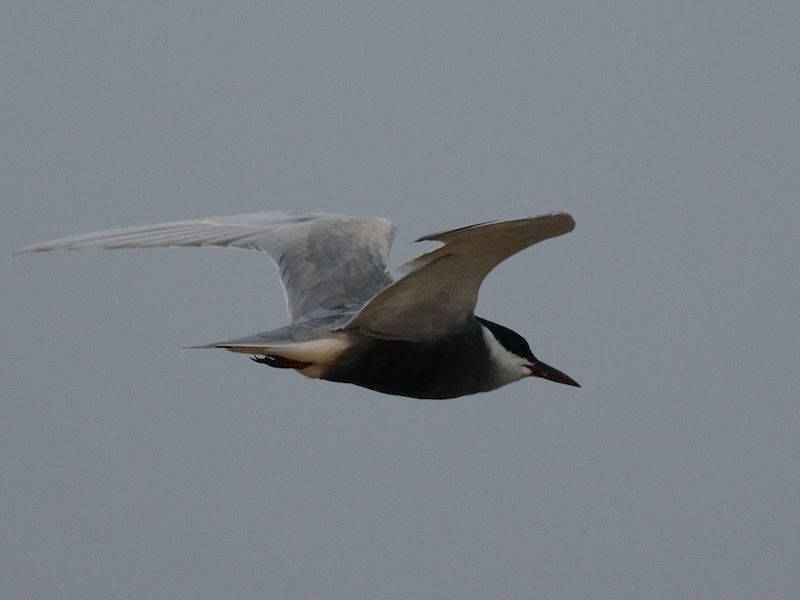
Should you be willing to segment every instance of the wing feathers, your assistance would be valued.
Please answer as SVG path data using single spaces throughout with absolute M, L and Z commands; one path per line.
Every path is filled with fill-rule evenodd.
M 424 236 L 420 241 L 441 241 L 443 245 L 412 260 L 401 268 L 410 271 L 408 275 L 384 289 L 364 306 L 344 328 L 357 328 L 366 334 L 389 339 L 422 340 L 441 336 L 461 327 L 466 319 L 473 315 L 480 286 L 490 271 L 505 259 L 538 242 L 570 232 L 575 226 L 574 218 L 564 212 L 535 217 L 478 224 Z
M 343 328 L 356 328 L 365 334 L 389 339 L 422 340 L 438 337 L 458 328 L 473 314 L 480 286 L 487 274 L 502 261 L 535 243 L 570 232 L 576 224 L 570 214 L 558 213 L 513 220 L 482 223 L 427 235 L 417 241 L 440 241 L 442 246 L 415 258 L 400 268 L 411 272 L 395 283 L 385 270 L 394 230 L 389 220 L 336 215 L 266 212 L 126 228 L 63 238 L 26 247 L 18 252 L 37 252 L 57 250 L 174 247 L 223 247 L 265 251 L 278 266 L 285 292 L 290 319 L 295 323 L 333 316 L 335 320 L 359 310 Z
M 351 310 L 360 306 L 393 280 L 386 271 L 389 250 L 394 233 L 391 223 L 385 219 L 311 213 L 297 214 L 266 212 L 124 228 L 63 238 L 32 245 L 22 249 L 18 253 L 57 250 L 177 247 L 218 247 L 265 251 L 279 267 L 290 318 L 293 322 L 302 321 L 347 307 Z

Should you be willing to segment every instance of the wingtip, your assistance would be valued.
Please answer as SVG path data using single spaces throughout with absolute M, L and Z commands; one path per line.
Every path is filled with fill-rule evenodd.
M 31 245 L 19 249 L 12 252 L 11 256 L 15 256 L 28 253 L 38 252 L 43 250 L 38 250 L 36 245 Z
M 561 221 L 563 233 L 568 233 L 575 229 L 576 223 L 574 217 L 569 213 L 560 211 L 556 211 L 549 214 L 529 217 L 533 219 L 538 218 L 547 218 L 556 219 Z
M 70 247 L 58 245 L 58 240 L 52 240 L 54 241 L 42 242 L 26 246 L 17 250 L 12 253 L 12 256 L 23 254 L 48 252 L 58 250 L 75 250 L 80 248 L 74 247 Z

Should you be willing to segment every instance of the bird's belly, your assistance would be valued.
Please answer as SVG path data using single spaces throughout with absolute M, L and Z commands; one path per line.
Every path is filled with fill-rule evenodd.
M 344 353 L 318 376 L 327 380 L 350 383 L 388 394 L 431 399 L 443 399 L 472 394 L 490 389 L 487 384 L 490 380 L 487 370 L 488 365 L 477 358 L 482 355 L 472 349 L 468 343 L 455 344 L 448 340 L 425 344 L 414 342 L 384 340 L 370 343 L 367 347 L 356 347 Z

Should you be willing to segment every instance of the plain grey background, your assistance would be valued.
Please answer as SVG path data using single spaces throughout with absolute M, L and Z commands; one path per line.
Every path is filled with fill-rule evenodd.
M 787 599 L 800 597 L 800 284 L 800 43 L 798 2 L 558 2 L 529 3 L 105 3 L 6 3 L 0 22 L 2 62 L 0 301 L 1 596 L 8 599 L 207 598 L 342 598 Z M 104 228 L 275 209 L 386 216 L 398 224 L 394 264 L 419 252 L 410 241 L 432 231 L 483 221 L 565 210 L 576 216 L 577 230 L 512 258 L 491 275 L 482 291 L 478 313 L 522 332 L 540 358 L 578 379 L 582 390 L 530 379 L 489 394 L 441 402 L 397 398 L 265 368 L 234 354 L 181 348 L 280 327 L 286 320 L 278 278 L 266 258 L 255 253 L 189 250 L 59 253 L 10 257 L 13 250 L 37 241 Z

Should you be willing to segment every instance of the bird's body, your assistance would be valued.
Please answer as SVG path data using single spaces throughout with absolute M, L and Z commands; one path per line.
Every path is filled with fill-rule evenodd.
M 189 246 L 194 247 L 217 246 L 265 251 L 278 266 L 286 297 L 291 325 L 261 334 L 205 346 L 254 355 L 257 362 L 278 368 L 292 368 L 309 377 L 351 383 L 389 394 L 434 399 L 450 398 L 492 390 L 531 375 L 577 386 L 575 381 L 535 358 L 526 341 L 512 330 L 473 315 L 479 288 L 486 275 L 503 260 L 537 242 L 569 232 L 575 227 L 571 216 L 561 213 L 474 225 L 427 236 L 420 240 L 441 241 L 443 245 L 403 265 L 408 274 L 395 282 L 387 269 L 388 253 L 394 233 L 391 223 L 384 219 L 321 214 L 291 214 L 271 212 L 144 226 L 76 236 L 29 246 L 19 252 L 55 250 Z
M 505 382 L 502 370 L 493 371 L 494 363 L 485 359 L 491 348 L 484 332 L 484 325 L 477 319 L 467 321 L 465 327 L 438 339 L 422 342 L 399 340 L 386 340 L 345 332 L 333 333 L 347 338 L 342 350 L 317 376 L 328 380 L 355 384 L 384 393 L 421 398 L 444 399 L 491 390 L 517 379 L 512 376 Z M 313 374 L 317 373 L 318 363 L 306 368 Z M 307 369 L 298 369 L 302 373 Z

